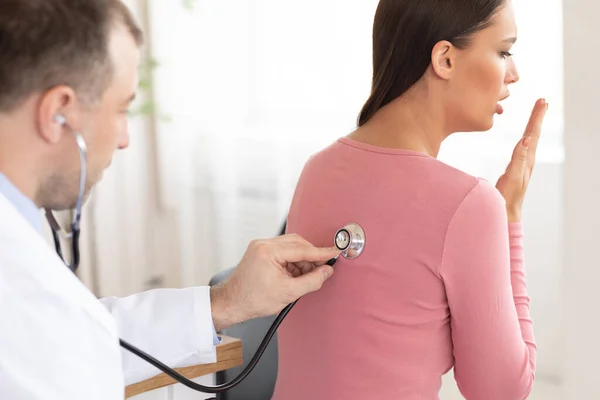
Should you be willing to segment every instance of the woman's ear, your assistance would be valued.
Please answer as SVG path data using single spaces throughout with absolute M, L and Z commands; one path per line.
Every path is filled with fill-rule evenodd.
M 432 50 L 431 57 L 431 65 L 436 75 L 440 78 L 445 80 L 450 79 L 453 73 L 456 59 L 455 60 L 456 49 L 449 41 L 441 41 L 436 43 Z

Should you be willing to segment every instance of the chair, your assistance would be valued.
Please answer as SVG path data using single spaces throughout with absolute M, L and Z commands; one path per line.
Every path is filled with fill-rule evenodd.
M 216 400 L 270 400 L 273 394 L 277 376 L 278 366 L 277 335 L 276 332 L 257 365 L 241 384 L 226 392 L 218 394 Z M 272 316 L 248 321 L 225 329 L 219 333 L 242 340 L 243 356 L 243 364 L 239 367 L 216 373 L 216 385 L 223 384 L 235 378 L 246 366 L 254 355 L 264 336 L 276 317 Z M 217 274 L 210 280 L 209 285 L 213 286 L 227 279 L 235 268 L 231 268 Z M 286 229 L 285 221 L 278 234 L 283 235 Z

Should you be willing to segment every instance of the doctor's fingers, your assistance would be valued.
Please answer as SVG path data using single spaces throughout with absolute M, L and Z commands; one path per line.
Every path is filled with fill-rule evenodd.
M 331 277 L 334 273 L 334 270 L 331 266 L 325 265 L 316 268 L 307 273 L 289 280 L 289 284 L 288 289 L 290 293 L 294 293 L 294 298 L 299 298 L 306 294 L 320 289 L 325 281 Z
M 303 244 L 308 246 L 315 247 L 314 245 L 300 235 L 295 233 L 290 234 L 282 235 L 278 237 L 271 239 L 265 241 L 265 243 L 270 243 L 274 244 L 279 243 L 294 243 Z M 324 264 L 331 259 L 326 260 L 318 261 L 312 263 L 311 268 L 313 268 L 324 265 Z M 337 256 L 340 252 L 338 250 Z
M 288 265 L 286 268 L 290 275 L 294 278 L 301 276 L 303 273 L 300 267 L 299 267 L 294 264 L 288 264 Z
M 297 263 L 305 261 L 307 262 L 321 264 L 339 255 L 339 251 L 336 247 L 326 248 L 321 248 L 315 247 L 309 244 L 291 243 L 282 243 L 271 247 L 271 255 L 278 264 L 285 266 L 289 263 Z
M 301 270 L 295 267 L 291 267 L 293 268 L 288 268 L 288 270 L 291 276 L 294 278 L 301 276 L 302 275 Z
M 287 271 L 295 277 L 296 277 L 309 272 L 313 270 L 316 266 L 315 264 L 307 261 L 299 261 L 301 262 L 292 263 L 288 263 L 286 266 Z
M 293 233 L 291 234 L 287 234 L 267 239 L 261 239 L 253 241 L 250 246 L 260 244 L 268 245 L 270 244 L 272 245 L 286 243 L 295 243 L 313 246 L 312 244 L 298 234 Z
M 270 240 L 271 242 L 276 243 L 296 243 L 308 245 L 312 246 L 312 244 L 307 240 L 298 234 L 294 233 L 289 233 L 291 234 L 287 234 L 276 237 Z
M 291 234 L 284 235 L 277 238 L 277 242 L 282 243 L 295 243 L 304 244 L 309 246 L 316 247 L 314 245 L 305 239 L 301 236 L 293 233 Z M 326 259 L 328 260 L 314 261 L 310 263 L 304 264 L 304 267 L 300 269 L 302 273 L 306 273 L 315 268 L 324 265 L 332 258 L 339 256 L 340 252 L 337 248 L 337 254 L 333 257 Z

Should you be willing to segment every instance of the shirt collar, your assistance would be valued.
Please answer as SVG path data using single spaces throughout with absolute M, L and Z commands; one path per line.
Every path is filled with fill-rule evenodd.
M 41 232 L 42 225 L 41 224 L 41 218 L 39 208 L 35 205 L 33 201 L 20 192 L 9 179 L 0 172 L 0 192 L 18 211 L 33 227 L 37 232 Z

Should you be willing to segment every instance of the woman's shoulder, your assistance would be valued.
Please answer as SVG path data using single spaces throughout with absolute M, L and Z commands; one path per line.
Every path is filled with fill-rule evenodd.
M 373 175 L 384 173 L 386 177 L 393 180 L 397 184 L 418 190 L 423 195 L 436 197 L 438 201 L 446 202 L 449 208 L 458 207 L 466 198 L 489 203 L 496 203 L 504 200 L 494 186 L 484 178 L 475 176 L 428 155 L 409 150 L 395 149 L 386 149 L 356 142 L 343 137 L 337 139 L 309 156 L 303 169 L 305 178 L 311 178 L 321 180 L 325 177 L 327 171 L 333 166 L 346 170 L 359 169 L 362 173 L 366 169 L 371 170 Z M 393 156 L 401 156 L 399 159 Z
M 485 213 L 489 215 L 500 212 L 502 216 L 505 211 L 505 200 L 495 186 L 493 185 L 487 180 L 483 178 L 476 178 L 476 183 L 470 191 L 466 195 L 463 201 L 461 202 L 460 207 L 468 209 L 469 211 Z
M 439 182 L 446 182 L 440 185 L 440 191 L 444 193 L 454 193 L 457 197 L 457 201 L 455 206 L 457 209 L 466 207 L 471 208 L 478 208 L 482 210 L 492 208 L 498 209 L 498 207 L 505 208 L 504 199 L 500 193 L 492 183 L 485 178 L 473 175 L 454 167 L 440 161 L 436 160 L 435 166 Z

